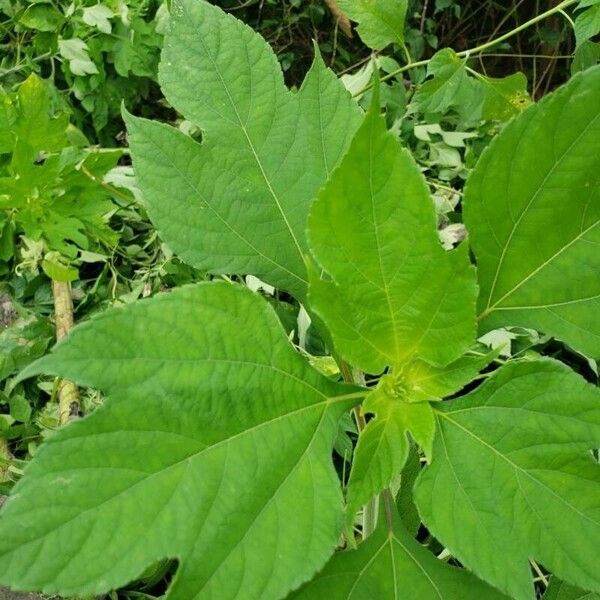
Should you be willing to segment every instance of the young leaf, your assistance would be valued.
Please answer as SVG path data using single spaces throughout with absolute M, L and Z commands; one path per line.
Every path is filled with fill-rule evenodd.
M 30 4 L 25 10 L 18 22 L 28 28 L 44 32 L 56 32 L 65 23 L 65 17 L 52 3 L 41 2 Z
M 112 10 L 104 4 L 98 4 L 88 7 L 84 7 L 82 10 L 82 20 L 87 24 L 93 27 L 97 27 L 102 32 L 106 34 L 110 34 L 112 29 L 110 19 L 114 16 Z
M 325 567 L 313 580 L 291 596 L 290 600 L 313 600 L 322 598 L 329 600 L 394 600 L 401 598 L 448 600 L 507 600 L 505 596 L 494 590 L 463 569 L 450 566 L 439 560 L 411 537 L 400 520 L 393 505 L 385 507 L 382 502 L 377 530 L 356 550 L 349 550 L 336 554 Z
M 355 451 L 348 487 L 348 515 L 351 519 L 358 508 L 390 484 L 393 478 L 400 473 L 407 459 L 410 443 L 407 437 L 408 432 L 424 451 L 427 459 L 431 459 L 431 449 L 435 428 L 434 414 L 428 401 L 441 399 L 460 390 L 476 376 L 478 372 L 497 356 L 497 351 L 483 356 L 465 356 L 445 367 L 436 367 L 419 359 L 410 362 L 398 372 L 382 376 L 377 387 L 363 402 L 362 412 L 376 414 L 375 418 L 371 419 L 359 438 Z
M 427 75 L 432 77 L 417 88 L 411 102 L 411 109 L 424 113 L 446 113 L 450 108 L 473 103 L 475 95 L 482 91 L 477 82 L 469 77 L 466 68 L 466 61 L 458 56 L 453 50 L 446 48 L 436 53 L 429 62 L 427 68 Z
M 351 520 L 359 508 L 390 484 L 392 478 L 400 473 L 406 461 L 410 445 L 408 437 L 409 432 L 429 457 L 435 431 L 435 421 L 432 409 L 428 402 L 410 402 L 396 394 L 390 379 L 394 375 L 386 375 L 380 381 L 378 388 L 369 395 L 361 407 L 364 413 L 372 413 L 377 416 L 370 420 L 360 436 L 355 450 L 348 488 L 348 516 Z
M 417 355 L 436 364 L 444 365 L 461 356 L 474 338 L 474 309 L 476 286 L 465 247 L 445 252 L 437 236 L 435 211 L 424 180 L 411 156 L 386 129 L 375 102 L 356 135 L 348 152 L 314 203 L 309 216 L 309 242 L 316 259 L 333 280 L 322 279 L 313 274 L 310 283 L 310 304 L 330 328 L 337 350 L 355 366 L 372 373 L 381 373 L 386 365 L 398 366 Z
M 12 132 L 18 145 L 28 147 L 27 158 L 29 162 L 33 162 L 34 155 L 41 151 L 50 152 L 60 150 L 65 146 L 67 141 L 66 132 L 68 124 L 68 117 L 64 112 L 57 118 L 51 118 L 51 101 L 49 88 L 47 83 L 32 73 L 20 86 L 17 94 L 18 102 L 18 110 L 13 113 L 15 118 L 12 127 Z
M 401 376 L 411 401 L 440 400 L 459 391 L 476 377 L 479 372 L 499 355 L 497 350 L 481 356 L 466 355 L 444 367 L 436 367 L 424 361 L 417 359 L 408 364 L 403 368 Z
M 437 424 L 432 463 L 422 472 L 415 489 L 415 497 L 422 519 L 432 533 L 467 567 L 517 600 L 534 599 L 528 560 L 535 559 L 561 578 L 587 589 L 600 590 L 600 578 L 597 567 L 597 549 L 600 543 L 600 525 L 597 508 L 600 504 L 600 468 L 589 451 L 600 443 L 600 392 L 561 363 L 549 359 L 531 362 L 512 363 L 500 369 L 478 389 L 465 397 L 436 405 Z
M 357 30 L 364 43 L 372 49 L 380 50 L 392 43 L 404 46 L 404 34 L 405 20 L 408 2 L 407 0 L 349 0 L 337 0 L 338 7 L 351 19 L 359 23 Z
M 186 118 L 202 128 L 205 135 L 201 145 L 172 127 L 127 116 L 133 162 L 151 219 L 167 243 L 185 262 L 214 273 L 249 273 L 302 299 L 306 295 L 305 230 L 308 206 L 345 151 L 360 119 L 360 110 L 333 73 L 327 69 L 318 55 L 299 93 L 293 93 L 284 86 L 282 74 L 275 55 L 265 41 L 251 29 L 214 6 L 198 0 L 179 0 L 173 7 L 170 32 L 166 37 L 160 72 L 161 86 L 167 98 Z M 169 193 L 164 192 L 168 181 Z
M 69 68 L 74 75 L 83 76 L 90 74 L 98 74 L 98 69 L 89 55 L 89 48 L 85 41 L 76 38 L 70 39 L 59 39 L 58 44 L 59 52 L 69 63 Z
M 221 282 L 188 287 L 121 309 L 109 311 L 75 329 L 67 340 L 22 375 L 48 372 L 103 390 L 111 399 L 91 416 L 55 434 L 32 461 L 1 514 L 0 523 L 0 582 L 18 589 L 37 589 L 67 595 L 102 594 L 137 577 L 146 567 L 162 558 L 177 558 L 180 567 L 167 597 L 173 600 L 238 598 L 242 587 L 247 598 L 280 598 L 311 576 L 328 559 L 338 540 L 343 518 L 340 484 L 330 459 L 339 417 L 356 402 L 356 389 L 334 383 L 315 372 L 290 345 L 274 311 L 263 299 L 246 289 Z
M 480 286 L 481 333 L 507 325 L 532 327 L 560 338 L 579 350 L 592 356 L 600 356 L 600 257 L 597 248 L 600 243 L 600 154 L 599 150 L 600 128 L 600 68 L 593 68 L 576 76 L 565 86 L 526 111 L 507 126 L 482 155 L 468 182 L 464 200 L 465 219 L 477 261 Z

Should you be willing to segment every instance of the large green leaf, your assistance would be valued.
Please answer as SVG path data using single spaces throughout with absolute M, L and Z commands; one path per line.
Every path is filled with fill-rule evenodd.
M 500 600 L 505 597 L 464 570 L 450 566 L 439 560 L 411 537 L 400 521 L 391 501 L 386 507 L 382 502 L 377 530 L 356 550 L 350 550 L 336 554 L 321 572 L 297 593 L 291 596 L 290 600 L 396 600 L 400 598 L 419 600 Z
M 477 261 L 481 292 L 479 302 L 482 331 L 506 325 L 517 325 L 535 328 L 556 336 L 589 355 L 600 356 L 600 181 L 600 68 L 593 68 L 576 76 L 565 86 L 522 114 L 507 126 L 484 153 L 469 179 L 465 195 L 465 219 Z
M 366 45 L 376 50 L 380 50 L 392 43 L 404 46 L 404 32 L 406 12 L 408 4 L 408 0 L 337 0 L 338 7 L 351 19 L 359 23 L 357 30 L 361 38 Z
M 17 588 L 73 595 L 104 593 L 135 578 L 150 564 L 162 558 L 177 558 L 180 567 L 167 597 L 173 600 L 247 598 L 279 598 L 311 576 L 333 552 L 343 523 L 341 489 L 330 459 L 340 415 L 356 401 L 357 390 L 329 381 L 311 368 L 289 343 L 274 311 L 263 299 L 244 288 L 220 282 L 188 287 L 121 309 L 109 311 L 76 329 L 54 352 L 26 370 L 25 376 L 47 371 L 105 391 L 111 400 L 89 417 L 57 433 L 37 454 L 0 515 L 0 582 Z
M 600 392 L 561 363 L 549 359 L 531 362 L 512 363 L 502 368 L 478 389 L 463 398 L 435 405 L 437 426 L 432 463 L 423 471 L 415 489 L 417 506 L 427 527 L 467 567 L 517 600 L 529 600 L 534 598 L 528 559 L 535 559 L 561 578 L 587 589 L 600 590 L 597 550 L 600 545 L 600 468 L 590 452 L 600 441 Z
M 593 592 L 587 592 L 578 588 L 568 585 L 554 577 L 552 577 L 549 585 L 542 599 L 543 600 L 600 600 L 600 595 Z
M 277 59 L 265 41 L 248 27 L 216 7 L 199 0 L 179 0 L 174 4 L 170 32 L 166 37 L 160 71 L 161 88 L 174 107 L 204 131 L 202 145 L 172 127 L 127 116 L 127 121 L 134 165 L 151 219 L 164 239 L 186 262 L 214 273 L 250 273 L 301 298 L 306 294 L 306 275 L 303 255 L 307 253 L 305 229 L 309 204 L 343 154 L 360 120 L 360 109 L 318 55 L 298 94 L 286 89 Z
M 475 327 L 474 314 L 476 291 L 474 271 L 470 266 L 465 246 L 446 253 L 440 244 L 436 229 L 435 211 L 424 180 L 411 156 L 386 129 L 375 100 L 344 158 L 313 205 L 309 218 L 309 239 L 313 254 L 332 280 L 312 276 L 310 287 L 310 304 L 328 325 L 338 351 L 354 365 L 372 373 L 381 373 L 386 365 L 399 366 L 417 355 L 436 364 L 447 364 L 461 355 L 473 340 Z

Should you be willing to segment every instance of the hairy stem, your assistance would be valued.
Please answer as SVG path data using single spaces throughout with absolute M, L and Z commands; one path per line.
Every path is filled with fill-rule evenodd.
M 74 321 L 73 316 L 73 307 L 70 283 L 52 280 L 52 285 L 55 313 L 56 338 L 58 342 L 65 337 L 73 326 Z M 64 379 L 59 382 L 58 390 L 59 410 L 59 423 L 62 425 L 67 423 L 73 417 L 77 415 L 79 411 L 79 395 L 77 386 L 72 382 Z
M 393 511 L 395 510 L 393 497 L 389 489 L 386 488 L 382 493 L 384 505 L 386 524 L 388 530 L 391 534 L 393 531 Z

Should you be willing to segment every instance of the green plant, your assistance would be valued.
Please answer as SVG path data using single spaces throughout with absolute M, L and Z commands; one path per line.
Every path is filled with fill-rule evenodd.
M 126 115 L 134 164 L 150 215 L 161 235 L 184 260 L 213 274 L 252 273 L 305 304 L 347 382 L 318 373 L 291 344 L 276 312 L 263 298 L 240 285 L 222 281 L 202 283 L 95 316 L 19 377 L 49 372 L 104 391 L 110 399 L 91 416 L 60 431 L 41 448 L 0 515 L 0 581 L 16 588 L 67 594 L 98 594 L 126 583 L 163 558 L 179 561 L 168 598 L 361 598 L 530 599 L 535 595 L 529 560 L 544 580 L 548 572 L 581 588 L 600 592 L 595 553 L 600 538 L 597 448 L 600 435 L 600 393 L 559 360 L 538 357 L 511 361 L 495 370 L 496 353 L 482 353 L 475 336 L 508 324 L 539 329 L 592 358 L 600 356 L 598 168 L 600 68 L 590 69 L 510 122 L 480 159 L 468 181 L 463 204 L 476 270 L 465 243 L 445 252 L 438 240 L 435 211 L 420 171 L 380 116 L 377 81 L 370 110 L 364 115 L 318 56 L 298 93 L 286 90 L 276 58 L 259 35 L 207 3 L 183 0 L 174 6 L 159 75 L 167 99 L 204 133 L 201 145 L 170 126 Z M 331 457 L 342 417 L 353 410 L 359 431 L 348 482 L 345 461 L 335 469 Z M 354 518 L 362 505 L 361 543 L 355 551 Z M 428 533 L 414 538 L 421 519 Z M 333 554 L 342 537 L 349 549 Z
M 53 111 L 51 106 L 52 86 L 32 74 L 20 87 L 16 95 L 0 94 L 3 109 L 0 119 L 2 142 L 0 149 L 0 223 L 6 248 L 2 256 L 5 273 L 8 269 L 7 262 L 14 260 L 16 239 L 32 247 L 37 246 L 37 256 L 23 262 L 20 268 L 36 268 L 39 263 L 50 278 L 61 281 L 71 281 L 77 278 L 78 272 L 74 264 L 92 251 L 116 244 L 117 234 L 109 227 L 108 218 L 114 207 L 111 197 L 111 189 L 98 184 L 124 153 L 121 149 L 85 148 L 87 141 L 78 131 L 71 127 L 66 113 Z
M 65 383 L 47 382 L 38 386 L 31 382 L 11 387 L 11 378 L 29 363 L 44 354 L 54 337 L 64 335 L 73 322 L 72 296 L 79 321 L 107 306 L 129 302 L 177 282 L 189 282 L 202 277 L 191 268 L 180 264 L 158 240 L 134 194 L 138 195 L 128 166 L 114 166 L 126 156 L 126 150 L 89 147 L 86 139 L 69 121 L 69 114 L 56 101 L 56 91 L 50 82 L 31 74 L 14 93 L 0 93 L 0 302 L 7 307 L 0 320 L 0 439 L 7 447 L 6 457 L 0 457 L 0 493 L 5 493 L 20 474 L 25 459 L 34 452 L 39 441 L 76 413 L 79 404 L 86 413 L 98 404 L 98 395 L 83 391 L 78 400 L 74 388 Z M 54 312 L 54 328 L 48 317 Z
M 0 2 L 0 41 L 6 50 L 0 62 L 0 84 L 9 85 L 21 81 L 33 72 L 52 79 L 72 113 L 76 123 L 88 136 L 107 145 L 113 145 L 116 135 L 122 131 L 120 116 L 120 105 L 124 98 L 130 106 L 139 106 L 142 111 L 150 100 L 158 101 L 159 97 L 155 81 L 160 48 L 162 44 L 162 30 L 168 17 L 167 4 L 161 1 L 145 0 L 116 1 L 75 0 L 75 2 L 18 0 Z

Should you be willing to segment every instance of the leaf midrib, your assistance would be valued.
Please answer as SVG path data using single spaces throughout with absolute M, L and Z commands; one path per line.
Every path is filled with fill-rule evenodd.
M 342 402 L 346 402 L 354 397 L 359 397 L 355 394 L 347 394 L 342 396 L 328 397 L 324 400 L 283 414 L 262 422 L 209 446 L 205 446 L 199 450 L 157 471 L 152 472 L 116 494 L 106 499 L 99 504 L 94 505 L 76 514 L 52 529 L 52 533 L 64 527 L 90 511 L 96 510 L 129 492 L 135 487 L 144 483 L 156 476 L 162 475 L 182 464 L 186 463 L 229 443 L 286 418 L 290 418 L 303 412 L 315 409 L 323 409 L 323 415 L 327 413 L 328 407 Z M 17 547 L 22 547 L 37 541 L 46 536 L 48 531 L 36 537 L 29 539 Z M 91 433 L 87 431 L 86 438 L 103 435 L 108 432 Z M 1 556 L 12 553 L 17 549 L 13 547 L 10 551 L 0 555 Z M 315 435 L 321 425 L 323 416 L 315 430 Z M 120 428 L 119 432 L 127 432 L 128 430 Z M 306 450 L 301 457 L 306 453 Z
M 236 106 L 234 102 L 228 86 L 222 75 L 220 70 L 213 57 L 203 40 L 202 36 L 198 36 L 197 38 L 202 46 L 206 56 L 207 56 L 226 93 L 237 120 L 239 126 L 243 133 L 249 148 L 252 154 L 270 194 L 273 199 L 290 235 L 300 258 L 300 264 L 304 264 L 304 254 L 300 245 L 284 211 L 279 199 L 272 186 L 247 130 L 246 126 L 243 122 Z M 184 10 L 187 10 L 187 4 L 184 4 Z M 193 21 L 188 12 L 188 18 Z M 273 110 L 277 111 L 277 107 Z
M 510 309 L 513 307 L 500 307 L 499 305 L 545 268 L 559 256 L 600 224 L 600 219 L 582 231 L 576 236 L 537 267 L 491 306 L 489 306 L 483 314 L 491 312 L 498 309 Z M 581 302 L 598 297 L 600 294 L 589 298 L 585 298 L 573 300 L 565 302 L 556 303 L 547 305 L 549 307 L 566 305 Z M 542 307 L 530 307 L 533 308 L 544 308 Z
M 224 226 L 259 256 L 279 269 L 301 282 L 304 287 L 308 282 L 305 278 L 292 271 L 257 248 L 248 238 L 244 236 L 227 221 L 215 208 L 211 202 L 207 201 L 196 184 L 189 178 L 187 174 L 178 167 L 163 147 L 151 139 L 152 146 L 156 148 L 171 166 L 187 184 L 194 195 L 198 197 Z
M 454 419 L 447 413 L 434 409 L 438 416 L 443 418 L 487 448 L 509 465 L 515 471 L 521 473 L 549 492 L 553 496 L 557 498 L 561 503 L 566 505 L 570 509 L 584 519 L 595 525 L 600 525 L 600 522 L 596 522 L 590 517 L 580 511 L 577 507 L 573 506 L 564 498 L 559 495 L 551 488 L 537 478 L 526 469 L 520 466 L 490 444 Z

